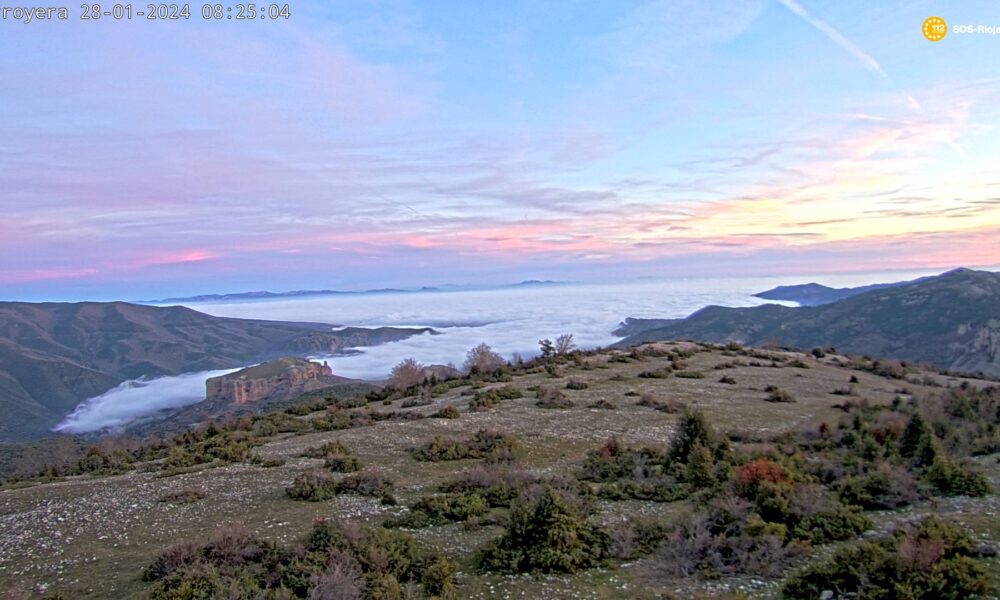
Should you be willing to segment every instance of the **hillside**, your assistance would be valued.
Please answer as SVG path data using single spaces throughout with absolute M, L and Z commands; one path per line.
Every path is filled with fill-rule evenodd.
M 349 348 L 384 343 L 431 331 L 427 329 L 382 328 L 374 329 L 348 328 L 334 332 L 329 325 L 225 318 L 211 316 L 183 307 L 153 307 L 122 303 L 37 303 L 0 302 L 0 410 L 6 416 L 0 424 L 0 441 L 26 439 L 45 434 L 82 400 L 102 393 L 126 380 L 236 367 L 283 355 L 341 352 Z
M 878 283 L 854 287 L 834 288 L 813 282 L 804 284 L 779 286 L 753 295 L 757 297 L 770 300 L 793 301 L 802 306 L 816 306 L 834 302 L 860 294 L 875 290 L 918 283 L 937 276 L 926 276 L 912 280 L 888 283 Z M 964 269 L 956 269 L 961 272 Z
M 871 560 L 890 555 L 865 545 L 898 530 L 906 538 L 930 514 L 957 526 L 928 525 L 928 549 L 918 561 L 888 563 L 933 568 L 954 597 L 997 598 L 998 497 L 987 488 L 1000 485 L 997 445 L 977 418 L 996 424 L 998 395 L 987 382 L 913 368 L 894 379 L 874 373 L 874 363 L 800 353 L 679 342 L 574 354 L 528 364 L 485 379 L 467 377 L 401 392 L 312 396 L 291 408 L 223 426 L 204 427 L 159 447 L 140 449 L 115 439 L 83 458 L 83 469 L 0 487 L 4 544 L 0 545 L 0 588 L 15 593 L 59 592 L 70 598 L 181 598 L 196 585 L 205 597 L 253 597 L 261 589 L 289 598 L 637 598 L 820 598 L 806 575 L 837 553 L 863 548 L 865 560 L 847 563 L 851 569 L 880 568 Z M 936 442 L 950 479 L 915 464 L 899 432 L 934 430 L 913 426 L 921 409 L 941 436 Z M 954 562 L 933 551 L 942 534 L 961 542 Z
M 775 305 L 747 308 L 705 307 L 685 319 L 657 320 L 628 319 L 618 331 L 625 338 L 617 345 L 626 346 L 649 341 L 676 339 L 690 339 L 714 342 L 734 341 L 754 345 L 776 343 L 786 347 L 807 348 L 832 346 L 843 352 L 930 363 L 947 370 L 1000 376 L 1000 273 L 962 269 L 900 285 L 876 289 L 821 306 L 793 308 Z
M 899 284 L 879 284 L 850 288 L 834 288 L 816 283 L 780 286 L 765 291 L 753 295 L 763 299 L 773 300 L 792 301 L 804 306 L 814 306 L 831 303 L 849 297 L 870 291 Z

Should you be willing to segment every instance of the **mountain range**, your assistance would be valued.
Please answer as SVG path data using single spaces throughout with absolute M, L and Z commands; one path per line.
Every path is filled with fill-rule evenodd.
M 391 288 L 383 288 L 357 291 L 327 290 L 298 290 L 283 292 L 255 291 L 220 294 L 209 294 L 153 300 L 141 300 L 136 302 L 140 304 L 172 304 L 214 302 L 245 301 L 290 298 L 309 296 L 336 295 L 354 295 L 456 291 L 463 291 L 481 289 L 495 289 L 557 285 L 561 282 L 546 280 L 527 280 L 514 284 L 487 287 L 467 285 L 445 284 L 438 286 L 426 286 L 415 289 Z
M 835 288 L 812 282 L 804 284 L 780 286 L 753 295 L 760 298 L 770 300 L 793 301 L 802 306 L 816 306 L 835 302 L 859 294 L 878 289 L 899 285 L 895 283 L 881 283 L 857 287 Z
M 188 372 L 233 368 L 279 356 L 336 353 L 355 347 L 375 345 L 434 331 L 427 328 L 345 328 L 334 331 L 330 325 L 227 318 L 212 316 L 183 307 L 150 307 L 121 302 L 43 303 L 0 302 L 0 409 L 5 417 L 0 423 L 0 441 L 32 439 L 45 434 L 83 400 L 102 393 L 129 379 L 175 375 Z
M 895 285 L 880 286 L 828 303 L 815 306 L 789 307 L 770 304 L 751 308 L 706 307 L 683 319 L 627 319 L 615 332 L 625 337 L 617 345 L 629 346 L 649 341 L 687 339 L 714 342 L 734 341 L 750 345 L 758 345 L 775 342 L 786 347 L 806 348 L 832 346 L 842 352 L 929 363 L 950 371 L 1000 376 L 1000 273 L 959 269 L 942 274 Z
M 756 297 L 771 300 L 792 301 L 797 303 L 801 306 L 815 306 L 835 302 L 856 295 L 879 289 L 917 283 L 937 276 L 929 276 L 907 281 L 885 283 L 878 283 L 855 287 L 834 288 L 813 282 L 803 284 L 779 286 L 766 291 L 752 294 Z

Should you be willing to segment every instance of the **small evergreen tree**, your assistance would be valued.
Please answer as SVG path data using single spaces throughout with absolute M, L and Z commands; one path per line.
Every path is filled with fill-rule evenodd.
M 937 441 L 929 424 L 916 412 L 910 419 L 901 437 L 899 451 L 901 456 L 911 459 L 916 467 L 928 467 L 933 464 L 935 458 L 939 452 Z
M 485 549 L 478 560 L 483 570 L 515 573 L 536 572 L 552 573 L 557 572 L 569 573 L 601 565 L 608 555 L 609 539 L 603 531 L 588 525 L 580 511 L 551 488 L 546 487 L 540 498 L 532 504 L 518 503 L 512 508 L 509 523 L 504 534 Z
M 684 411 L 668 453 L 671 462 L 686 464 L 690 459 L 694 448 L 699 444 L 706 448 L 714 448 L 716 444 L 715 437 L 702 412 L 689 408 Z

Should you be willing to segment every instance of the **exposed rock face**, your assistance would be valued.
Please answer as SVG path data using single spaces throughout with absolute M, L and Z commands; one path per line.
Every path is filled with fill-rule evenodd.
M 347 327 L 334 331 L 332 324 L 298 323 L 215 317 L 180 306 L 158 307 L 117 302 L 47 303 L 0 302 L 0 416 L 0 442 L 22 441 L 51 435 L 52 427 L 68 416 L 81 401 L 98 395 L 132 378 L 169 376 L 184 373 L 233 368 L 283 356 L 343 353 L 355 348 L 404 339 L 414 335 L 436 333 L 431 329 L 383 328 L 371 329 Z
M 226 375 L 211 378 L 206 381 L 206 400 L 239 405 L 250 403 L 267 402 L 289 399 L 307 392 L 322 388 L 344 380 L 334 376 L 331 369 L 326 362 L 318 363 L 298 358 L 290 357 L 278 359 Z

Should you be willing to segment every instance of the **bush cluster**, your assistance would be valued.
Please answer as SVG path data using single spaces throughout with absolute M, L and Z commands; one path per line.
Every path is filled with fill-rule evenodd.
M 680 371 L 675 371 L 674 376 L 678 378 L 691 379 L 701 379 L 705 378 L 705 374 L 701 372 L 697 371 Z
M 452 406 L 447 406 L 432 414 L 431 417 L 433 418 L 456 419 L 460 417 L 460 413 L 456 407 Z
M 510 573 L 568 573 L 605 564 L 609 556 L 610 539 L 604 531 L 587 523 L 585 510 L 551 488 L 545 488 L 540 497 L 533 501 L 519 501 L 512 507 L 507 525 L 503 534 L 484 548 L 478 556 L 478 564 L 482 570 Z
M 796 398 L 789 392 L 773 385 L 769 385 L 764 389 L 769 395 L 765 398 L 768 402 L 777 403 L 792 403 L 796 402 Z
M 552 387 L 540 387 L 536 393 L 538 399 L 536 404 L 539 408 L 554 409 L 562 409 L 571 408 L 575 405 L 573 401 L 569 399 L 563 391 Z
M 506 400 L 511 400 L 523 397 L 523 393 L 521 389 L 515 386 L 507 384 L 503 386 L 491 388 L 484 391 L 477 392 L 469 403 L 470 410 L 487 410 Z
M 387 527 L 401 527 L 413 529 L 444 524 L 457 521 L 463 521 L 486 514 L 491 509 L 486 500 L 478 494 L 473 492 L 467 492 L 458 494 L 425 496 L 409 508 L 409 512 L 400 517 L 387 520 L 383 525 Z
M 327 471 L 315 470 L 302 473 L 295 477 L 291 486 L 286 488 L 286 493 L 291 499 L 316 502 L 330 499 L 339 494 L 348 493 L 353 493 L 361 495 L 381 497 L 386 503 L 393 503 L 391 495 L 394 486 L 392 480 L 386 477 L 381 471 L 373 469 L 366 469 L 339 479 Z
M 303 456 L 314 458 L 322 458 L 324 461 L 324 466 L 332 472 L 346 473 L 359 471 L 363 466 L 361 462 L 353 455 L 352 451 L 339 441 L 332 441 L 316 447 L 310 448 L 303 452 Z
M 434 462 L 467 459 L 484 459 L 488 462 L 512 462 L 519 453 L 519 448 L 514 438 L 491 429 L 483 429 L 479 430 L 474 436 L 465 440 L 448 440 L 440 436 L 435 436 L 430 442 L 413 450 L 411 456 L 418 461 Z
M 419 551 L 412 537 L 401 532 L 317 519 L 311 531 L 299 542 L 287 546 L 264 540 L 243 530 L 232 528 L 218 529 L 203 545 L 185 544 L 166 550 L 144 570 L 143 579 L 152 583 L 147 596 L 154 600 L 186 600 L 192 598 L 308 598 L 404 599 L 407 589 L 420 590 L 428 597 L 454 598 L 456 563 L 444 557 Z
M 930 517 L 915 525 L 903 525 L 891 535 L 877 540 L 852 544 L 838 550 L 830 559 L 808 566 L 789 578 L 783 588 L 783 596 L 791 600 L 820 598 L 829 590 L 836 590 L 840 596 L 882 600 L 901 598 L 936 600 L 959 600 L 979 596 L 987 590 L 986 570 L 974 559 L 976 553 L 970 538 L 965 532 L 934 517 Z

